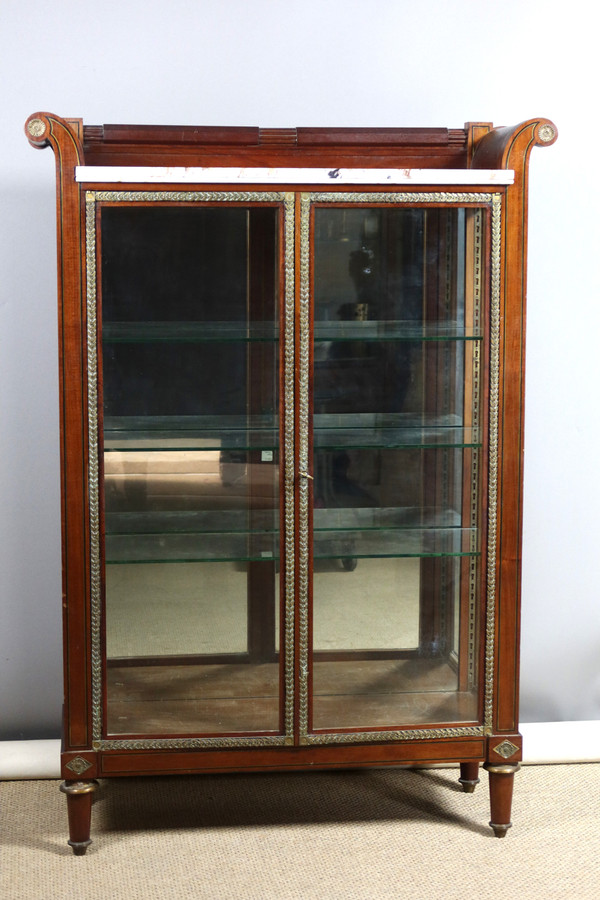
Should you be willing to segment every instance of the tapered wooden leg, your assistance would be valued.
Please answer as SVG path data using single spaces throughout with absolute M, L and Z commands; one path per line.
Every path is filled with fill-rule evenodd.
M 511 826 L 511 810 L 513 790 L 514 775 L 520 767 L 519 765 L 499 765 L 485 764 L 484 768 L 488 771 L 489 775 L 491 818 L 490 825 L 494 831 L 496 837 L 504 837 Z
M 474 793 L 475 787 L 479 782 L 478 772 L 479 772 L 479 761 L 471 762 L 460 763 L 460 775 L 459 782 L 462 786 L 465 793 Z
M 97 781 L 65 781 L 60 786 L 60 790 L 67 795 L 67 804 L 70 838 L 68 842 L 72 848 L 75 855 L 84 855 L 91 842 L 90 837 L 92 799 L 93 793 L 97 786 Z

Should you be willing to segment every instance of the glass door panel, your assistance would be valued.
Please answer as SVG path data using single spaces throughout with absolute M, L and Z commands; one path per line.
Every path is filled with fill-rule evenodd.
M 313 205 L 314 380 L 313 501 L 312 730 L 377 729 L 475 721 L 479 718 L 477 589 L 482 541 L 476 510 L 480 481 L 481 431 L 479 369 L 482 341 L 482 209 L 332 203 Z
M 107 734 L 220 735 L 281 731 L 283 718 L 280 690 L 279 599 L 280 505 L 279 374 L 280 206 L 122 203 L 100 206 L 101 265 L 103 494 Z

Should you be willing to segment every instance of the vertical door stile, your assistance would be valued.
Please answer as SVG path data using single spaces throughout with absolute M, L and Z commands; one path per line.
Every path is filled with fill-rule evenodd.
M 310 547 L 309 543 L 311 490 L 309 474 L 310 452 L 310 335 L 310 223 L 311 198 L 309 193 L 301 193 L 299 199 L 298 256 L 299 260 L 298 315 L 297 347 L 298 351 L 297 417 L 297 476 L 298 516 L 297 523 L 298 545 L 298 603 L 297 607 L 298 699 L 298 741 L 301 745 L 307 742 L 309 719 L 309 653 L 310 631 L 309 611 L 310 597 Z
M 103 673 L 100 623 L 102 595 L 101 585 L 102 575 L 100 518 L 98 424 L 98 366 L 99 362 L 98 349 L 97 282 L 97 244 L 99 239 L 98 216 L 95 191 L 86 191 L 86 318 L 88 397 L 88 463 L 89 501 L 88 505 L 90 546 L 91 664 L 92 668 L 92 739 L 95 746 L 101 738 L 102 720 L 102 683 Z
M 283 350 L 281 354 L 280 427 L 280 455 L 283 461 L 282 493 L 283 497 L 282 522 L 280 543 L 282 547 L 280 567 L 281 577 L 281 595 L 284 599 L 282 607 L 284 626 L 283 682 L 284 698 L 284 731 L 286 744 L 294 744 L 295 636 L 295 500 L 294 474 L 295 468 L 295 388 L 295 282 L 295 193 L 287 192 L 284 198 L 283 259 L 284 295 L 280 306 L 282 319 L 280 330 L 282 337 Z
M 489 253 L 491 270 L 490 277 L 490 299 L 489 348 L 488 458 L 487 535 L 487 550 L 486 573 L 487 586 L 486 607 L 484 725 L 486 733 L 492 733 L 495 695 L 498 680 L 495 669 L 496 656 L 497 568 L 499 552 L 498 539 L 500 511 L 498 505 L 499 468 L 501 454 L 499 445 L 501 440 L 500 425 L 500 350 L 502 321 L 500 306 L 503 292 L 502 275 L 503 195 L 495 193 L 492 197 L 491 220 L 491 245 Z

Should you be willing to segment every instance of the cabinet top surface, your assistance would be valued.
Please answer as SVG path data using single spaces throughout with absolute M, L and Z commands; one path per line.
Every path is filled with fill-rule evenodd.
M 178 166 L 78 166 L 75 170 L 76 182 L 91 184 L 112 183 L 169 183 L 190 184 L 197 183 L 237 184 L 342 185 L 489 185 L 505 185 L 514 183 L 514 170 L 506 169 L 379 168 L 344 168 L 294 167 L 272 166 L 268 167 Z

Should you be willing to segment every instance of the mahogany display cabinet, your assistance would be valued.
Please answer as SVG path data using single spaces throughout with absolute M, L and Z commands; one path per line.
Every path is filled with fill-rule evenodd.
M 459 764 L 463 790 L 473 791 L 481 762 L 489 773 L 492 829 L 500 837 L 509 829 L 513 778 L 519 766 L 518 688 L 527 178 L 530 149 L 554 143 L 557 129 L 544 118 L 505 128 L 470 122 L 465 128 L 283 129 L 83 125 L 82 121 L 36 112 L 25 124 L 30 144 L 55 150 L 57 176 L 64 641 L 64 725 L 62 767 L 73 851 L 81 855 L 88 847 L 94 779 L 135 775 Z

